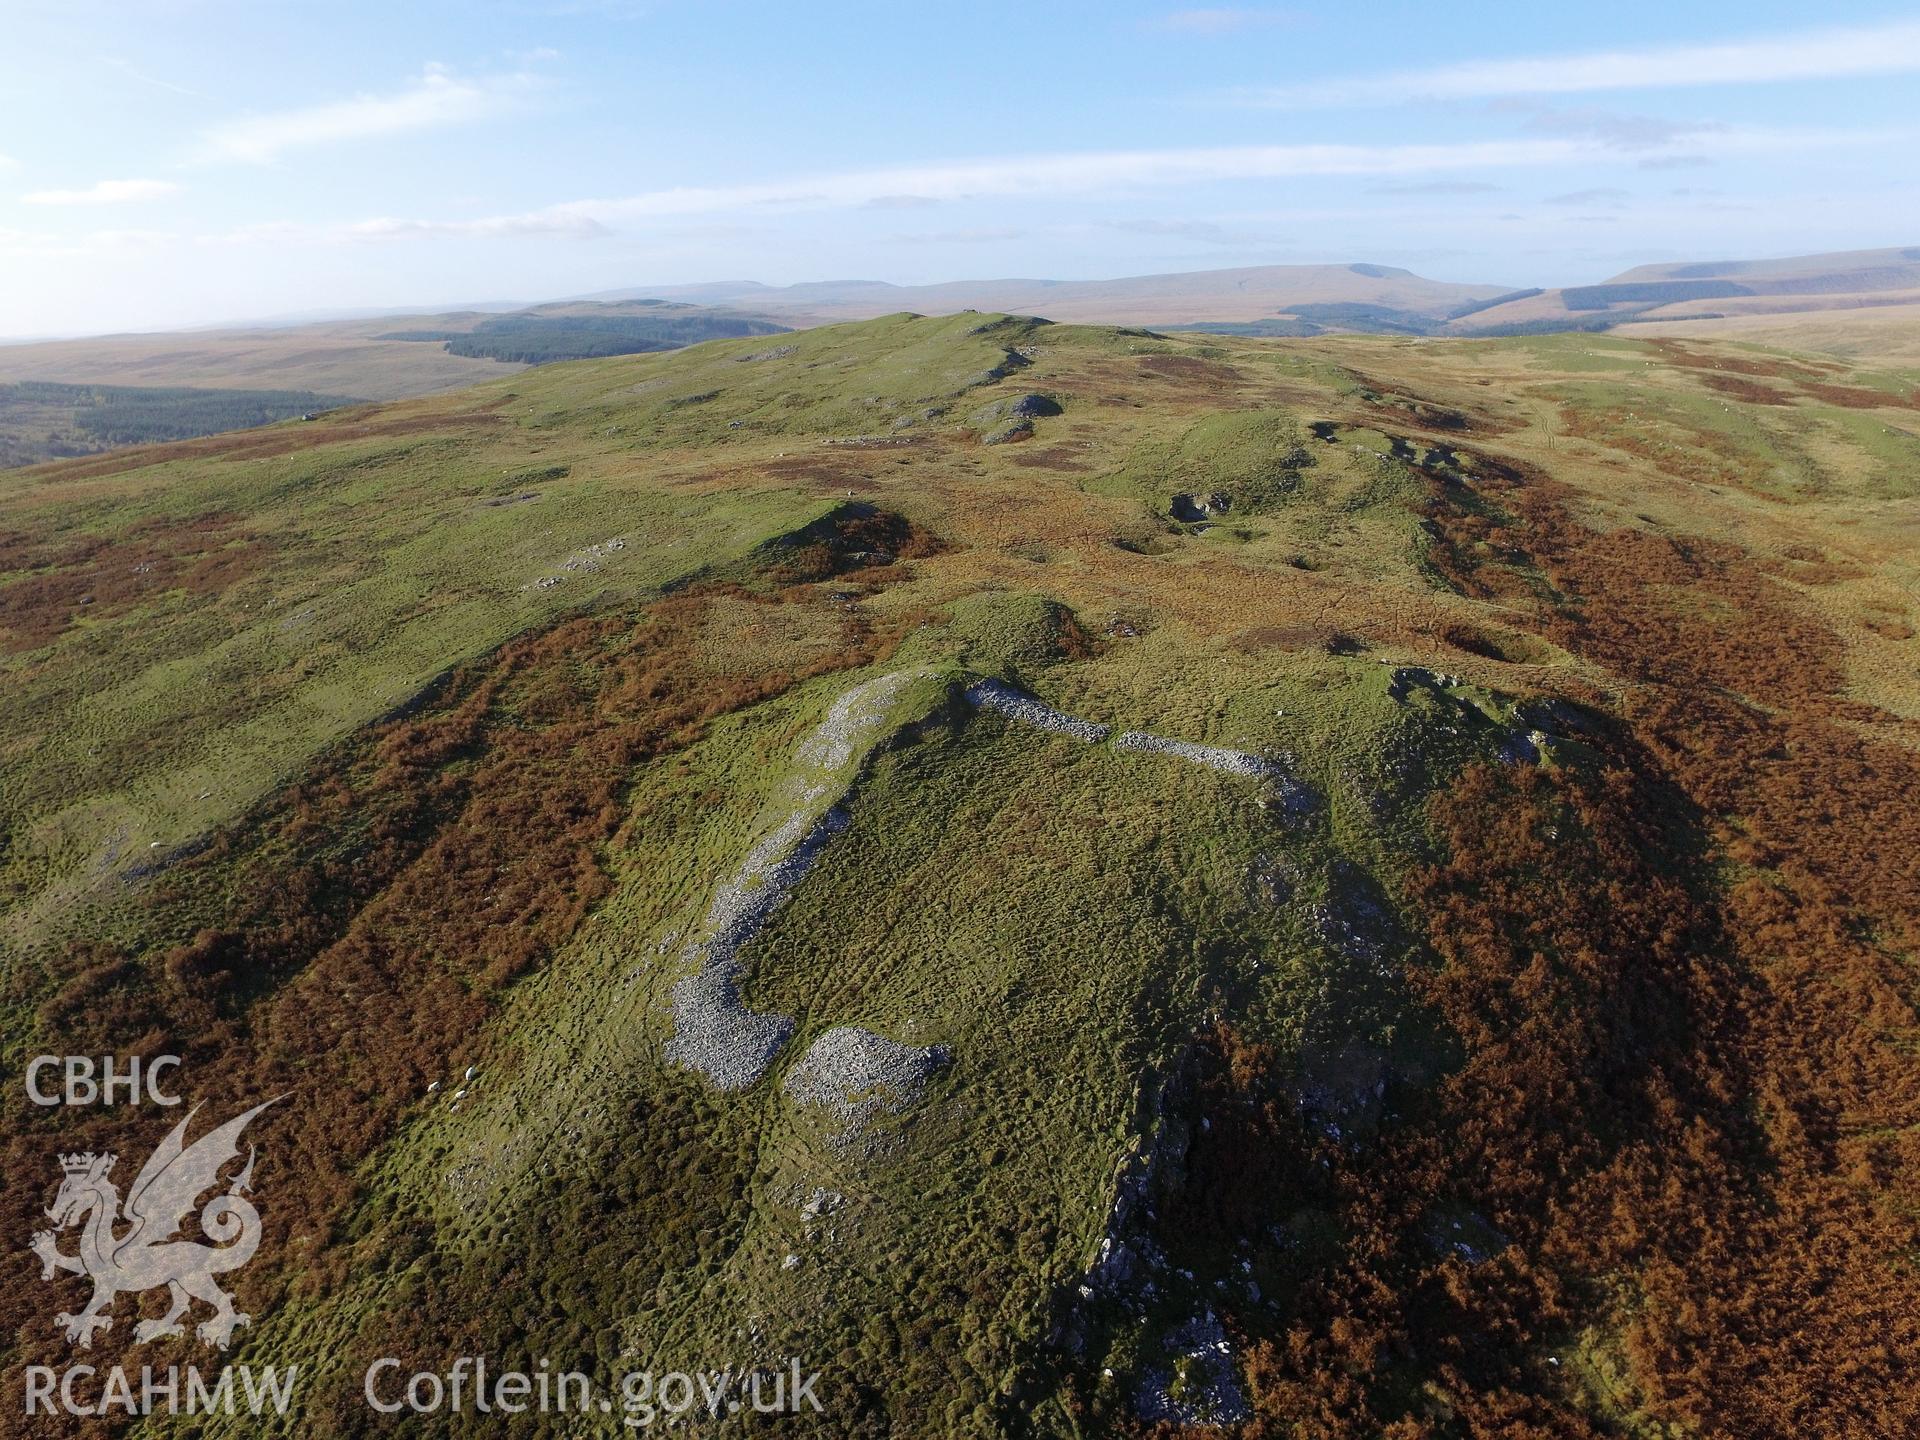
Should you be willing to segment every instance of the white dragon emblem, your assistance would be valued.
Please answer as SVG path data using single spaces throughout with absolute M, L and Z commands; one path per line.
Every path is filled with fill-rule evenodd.
M 117 1156 L 90 1153 L 59 1156 L 64 1179 L 48 1217 L 55 1229 L 36 1232 L 30 1249 L 41 1259 L 43 1281 L 60 1271 L 86 1275 L 94 1284 L 93 1296 L 80 1314 L 60 1313 L 54 1322 L 71 1342 L 90 1349 L 95 1331 L 112 1327 L 111 1309 L 118 1293 L 168 1287 L 172 1304 L 164 1317 L 141 1321 L 134 1330 L 138 1343 L 183 1334 L 182 1319 L 194 1298 L 214 1307 L 215 1313 L 195 1329 L 200 1341 L 226 1350 L 234 1328 L 252 1323 L 212 1278 L 242 1267 L 254 1256 L 260 1237 L 260 1216 L 246 1197 L 256 1156 L 250 1147 L 246 1166 L 199 1213 L 199 1227 L 214 1245 L 178 1239 L 182 1226 L 201 1194 L 218 1182 L 221 1167 L 238 1155 L 240 1131 L 278 1096 L 213 1129 L 187 1147 L 183 1139 L 197 1105 L 156 1148 L 132 1184 L 122 1212 L 120 1192 L 110 1178 Z M 82 1225 L 77 1253 L 65 1255 L 57 1247 L 57 1232 Z M 124 1220 L 130 1226 L 117 1236 L 114 1227 Z

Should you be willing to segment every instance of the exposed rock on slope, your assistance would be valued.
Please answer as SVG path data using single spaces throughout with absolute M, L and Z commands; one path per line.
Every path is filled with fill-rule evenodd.
M 1104 742 L 1112 727 L 1067 715 L 998 680 L 981 679 L 966 688 L 965 698 L 977 708 L 993 710 L 1013 722 L 1091 743 Z
M 750 851 L 738 870 L 717 892 L 706 917 L 703 936 L 687 944 L 681 958 L 698 969 L 675 985 L 672 994 L 675 1032 L 667 1047 L 669 1059 L 702 1073 L 721 1090 L 740 1090 L 758 1081 L 793 1031 L 791 1017 L 753 1013 L 740 999 L 739 988 L 746 971 L 740 955 L 848 821 L 841 804 L 853 780 L 847 770 L 882 737 L 891 705 L 918 675 L 907 670 L 881 676 L 846 693 L 794 752 L 799 773 L 781 789 L 775 803 L 787 813 Z
M 931 1077 L 950 1059 L 942 1046 L 912 1047 L 859 1027 L 843 1026 L 828 1030 L 815 1041 L 784 1079 L 783 1088 L 796 1102 L 824 1106 L 843 1126 L 841 1139 L 853 1138 L 878 1112 L 899 1112 L 919 1099 Z

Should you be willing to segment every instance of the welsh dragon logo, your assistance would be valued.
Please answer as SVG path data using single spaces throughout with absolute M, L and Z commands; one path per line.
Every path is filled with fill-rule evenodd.
M 36 1232 L 30 1249 L 42 1260 L 42 1280 L 52 1280 L 57 1270 L 85 1275 L 95 1286 L 89 1304 L 78 1314 L 63 1312 L 54 1319 L 69 1341 L 90 1349 L 95 1331 L 112 1327 L 111 1309 L 118 1294 L 167 1286 L 172 1304 L 164 1317 L 141 1321 L 134 1329 L 138 1343 L 183 1334 L 182 1318 L 196 1299 L 214 1307 L 214 1314 L 195 1328 L 200 1341 L 225 1350 L 235 1328 L 252 1323 L 213 1278 L 244 1266 L 255 1254 L 260 1236 L 260 1216 L 247 1198 L 256 1155 L 250 1145 L 247 1163 L 199 1212 L 199 1227 L 214 1245 L 179 1239 L 182 1226 L 201 1195 L 218 1183 L 220 1169 L 239 1154 L 240 1132 L 278 1096 L 213 1129 L 188 1146 L 183 1140 L 197 1105 L 156 1148 L 135 1178 L 124 1202 L 111 1176 L 118 1157 L 88 1153 L 59 1156 L 64 1179 L 48 1215 L 55 1229 Z M 69 1255 L 58 1250 L 57 1232 L 80 1226 L 78 1252 Z

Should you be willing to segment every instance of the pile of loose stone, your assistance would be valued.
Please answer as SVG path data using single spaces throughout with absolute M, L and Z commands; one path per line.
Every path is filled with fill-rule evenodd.
M 815 1041 L 785 1078 L 783 1089 L 795 1102 L 824 1106 L 842 1125 L 842 1139 L 854 1136 L 877 1114 L 899 1112 L 919 1100 L 932 1076 L 951 1060 L 942 1046 L 915 1047 L 901 1043 L 860 1027 L 842 1026 L 828 1030 Z

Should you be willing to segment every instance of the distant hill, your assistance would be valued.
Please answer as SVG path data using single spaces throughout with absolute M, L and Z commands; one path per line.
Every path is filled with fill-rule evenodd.
M 1679 315 L 1630 322 L 1616 327 L 1613 333 L 1630 338 L 1687 338 L 1724 339 L 1794 350 L 1823 352 L 1850 360 L 1920 369 L 1920 293 L 1891 304 L 1877 297 L 1852 297 L 1854 303 L 1784 311 L 1693 316 Z
M 506 366 L 660 351 L 712 339 L 748 337 L 843 320 L 903 312 L 1016 311 L 1058 320 L 1090 320 L 1159 326 L 1224 325 L 1243 334 L 1311 335 L 1335 331 L 1428 332 L 1449 315 L 1512 293 L 1505 288 L 1433 281 L 1395 267 L 1356 262 L 1349 265 L 1276 266 L 1131 277 L 1107 281 L 991 280 L 908 287 L 870 280 L 828 281 L 781 287 L 738 281 L 615 291 L 502 311 L 494 306 L 430 313 L 398 311 L 317 321 L 0 344 L 0 382 L 225 391 L 299 391 L 383 401 L 450 390 L 498 376 Z M 94 447 L 74 432 L 70 413 L 15 406 L 0 418 L 0 451 L 14 464 Z
M 652 352 L 717 338 L 746 337 L 904 312 L 938 315 L 973 310 L 1028 314 L 1063 322 L 1126 324 L 1248 338 L 1360 333 L 1412 336 L 1526 334 L 1634 327 L 1633 334 L 1728 335 L 1892 360 L 1907 355 L 1911 318 L 1920 311 L 1920 246 L 1759 260 L 1688 261 L 1639 266 L 1592 285 L 1523 289 L 1432 280 L 1402 268 L 1370 263 L 1264 266 L 1078 281 L 1014 278 L 911 286 L 858 278 L 778 286 L 743 280 L 618 290 L 518 308 L 489 306 L 434 313 L 400 311 L 305 322 L 0 345 L 0 381 L 207 391 L 296 391 L 387 400 L 457 389 L 529 363 Z M 79 444 L 68 412 L 36 405 L 0 418 L 0 452 L 14 458 L 62 453 L 48 446 Z M 248 403 L 233 395 L 198 410 Z
M 737 282 L 603 292 L 589 299 L 618 300 L 647 297 L 708 305 L 724 305 L 785 319 L 794 324 L 866 318 L 902 311 L 936 314 L 972 309 L 1038 314 L 1053 320 L 1166 326 L 1210 322 L 1260 322 L 1291 313 L 1301 306 L 1351 305 L 1438 319 L 1467 304 L 1508 294 L 1507 287 L 1434 281 L 1397 267 L 1357 263 L 1326 265 L 1284 265 L 1161 274 L 1092 281 L 1004 279 L 907 286 L 862 280 L 807 283 L 783 287 Z
M 110 335 L 0 345 L 0 382 L 45 381 L 73 384 L 171 387 L 308 389 L 385 400 L 458 388 L 501 373 L 492 361 L 446 354 L 442 345 L 381 340 L 376 337 L 405 323 L 449 328 L 464 319 L 468 326 L 486 317 L 478 311 L 451 314 L 367 317 L 312 323 Z
M 750 337 L 788 332 L 789 326 L 695 306 L 656 300 L 640 300 L 621 305 L 550 304 L 450 328 L 418 327 L 376 335 L 377 340 L 441 342 L 447 354 L 519 364 L 530 364 L 665 351 L 713 339 Z
M 292 326 L 115 336 L 0 346 L 0 469 L 96 452 L 124 444 L 183 439 L 262 424 L 348 402 L 345 397 L 386 400 L 458 388 L 527 364 L 670 350 L 701 341 L 782 333 L 784 325 L 736 313 L 659 300 L 622 303 L 556 302 L 502 314 L 473 310 L 425 315 L 363 317 Z
M 1913 288 L 1920 285 L 1920 246 L 1830 253 L 1759 260 L 1735 260 L 1708 262 L 1676 262 L 1639 266 L 1616 277 L 1616 283 L 1716 280 L 1737 280 L 1763 294 L 1791 294 Z
M 1448 333 L 1510 333 L 1573 329 L 1610 329 L 1618 324 L 1871 307 L 1920 302 L 1920 246 L 1769 259 L 1666 263 L 1636 267 L 1599 284 L 1514 293 L 1497 304 L 1458 314 L 1446 329 Z
M 705 339 L 772 333 L 785 327 L 749 316 L 657 300 L 613 304 L 571 299 L 504 311 L 471 309 L 437 312 L 400 311 L 307 323 L 272 324 L 0 344 L 0 382 L 45 381 L 80 384 L 314 389 L 384 400 L 451 389 L 497 376 L 513 345 L 500 342 L 502 336 L 544 336 L 546 344 L 525 346 L 545 359 L 560 358 L 576 343 L 561 338 L 565 331 L 599 330 L 603 335 L 655 341 L 642 349 L 665 349 Z M 634 353 L 630 349 L 577 349 L 580 355 Z
M 1400 268 L 1372 264 L 1271 266 L 1139 276 L 1100 281 L 1004 279 L 903 286 L 868 280 L 825 281 L 775 287 L 748 280 L 604 292 L 589 299 L 630 303 L 639 298 L 734 308 L 804 326 L 906 311 L 938 315 L 968 309 L 1030 313 L 1063 322 L 1129 324 L 1247 337 L 1303 337 L 1333 333 L 1471 335 L 1598 331 L 1629 323 L 1698 322 L 1761 315 L 1859 310 L 1920 303 L 1920 246 L 1757 260 L 1665 263 L 1639 266 L 1595 284 L 1519 289 L 1434 281 Z

